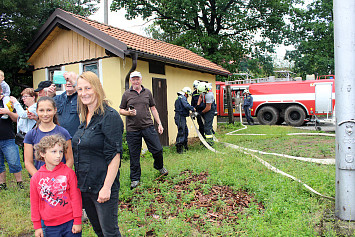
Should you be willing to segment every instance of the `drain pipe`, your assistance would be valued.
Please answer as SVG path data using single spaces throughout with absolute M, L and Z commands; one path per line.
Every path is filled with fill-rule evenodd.
M 336 78 L 335 82 L 336 104 L 336 190 L 335 215 L 342 220 L 355 221 L 355 203 L 354 199 L 355 193 L 355 66 L 355 10 L 355 4 L 354 0 L 334 0 L 333 8 L 334 14 L 334 30 L 335 64 L 335 72 Z
M 138 55 L 136 52 L 132 52 L 132 51 L 128 54 L 131 56 L 132 60 L 132 66 L 127 75 L 126 74 L 125 83 L 125 90 L 129 89 L 129 85 L 130 73 L 134 71 L 135 71 L 136 67 L 137 67 L 137 63 Z

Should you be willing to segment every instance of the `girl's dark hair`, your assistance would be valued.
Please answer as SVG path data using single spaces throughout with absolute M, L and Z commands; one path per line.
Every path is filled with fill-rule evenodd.
M 44 96 L 45 97 L 41 97 L 37 102 L 37 108 L 38 110 L 38 105 L 43 101 L 47 101 L 51 102 L 52 105 L 54 109 L 57 109 L 56 104 L 53 98 L 52 97 Z M 57 125 L 60 125 L 58 119 L 57 113 L 56 113 L 53 118 L 53 122 Z M 36 126 L 38 127 L 39 123 L 39 121 L 38 121 Z

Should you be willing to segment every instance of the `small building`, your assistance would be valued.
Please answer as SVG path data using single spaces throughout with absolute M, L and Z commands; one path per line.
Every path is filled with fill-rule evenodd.
M 33 66 L 33 85 L 35 89 L 39 82 L 45 80 L 52 80 L 54 71 L 58 70 L 73 71 L 79 74 L 88 70 L 96 73 L 102 83 L 107 97 L 112 102 L 112 106 L 118 110 L 123 92 L 129 87 L 129 72 L 136 70 L 142 73 L 144 86 L 152 91 L 161 120 L 165 131 L 160 138 L 163 145 L 174 144 L 177 130 L 174 120 L 174 103 L 177 96 L 177 92 L 187 85 L 192 88 L 193 80 L 201 80 L 211 82 L 215 88 L 216 75 L 229 76 L 229 72 L 223 68 L 196 54 L 182 47 L 146 37 L 110 26 L 93 20 L 58 9 L 56 9 L 36 35 L 26 51 L 30 56 L 28 63 Z M 196 132 L 192 128 L 192 121 L 187 121 L 190 129 L 190 136 L 196 136 Z M 57 87 L 57 93 L 64 91 L 64 87 Z

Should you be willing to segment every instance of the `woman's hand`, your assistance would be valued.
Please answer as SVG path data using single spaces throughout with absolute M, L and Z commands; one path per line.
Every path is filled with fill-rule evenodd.
M 111 190 L 110 188 L 102 187 L 100 191 L 99 192 L 98 199 L 96 200 L 100 203 L 103 203 L 109 200 L 110 200 Z

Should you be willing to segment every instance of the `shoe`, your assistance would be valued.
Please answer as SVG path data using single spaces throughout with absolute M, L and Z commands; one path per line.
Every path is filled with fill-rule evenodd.
M 168 175 L 168 170 L 164 167 L 161 169 L 159 169 L 160 174 L 163 175 Z
M 22 181 L 18 182 L 17 183 L 17 187 L 20 189 L 24 189 L 24 186 Z
M 178 154 L 182 154 L 183 152 L 183 145 L 181 144 L 176 144 L 176 150 Z
M 186 141 L 184 144 L 183 142 L 183 145 L 185 150 L 188 151 L 188 145 Z
M 130 187 L 132 189 L 136 188 L 139 184 L 141 182 L 137 181 L 132 181 Z
M 7 190 L 7 186 L 6 183 L 2 183 L 1 185 L 0 183 L 0 191 L 3 190 Z

